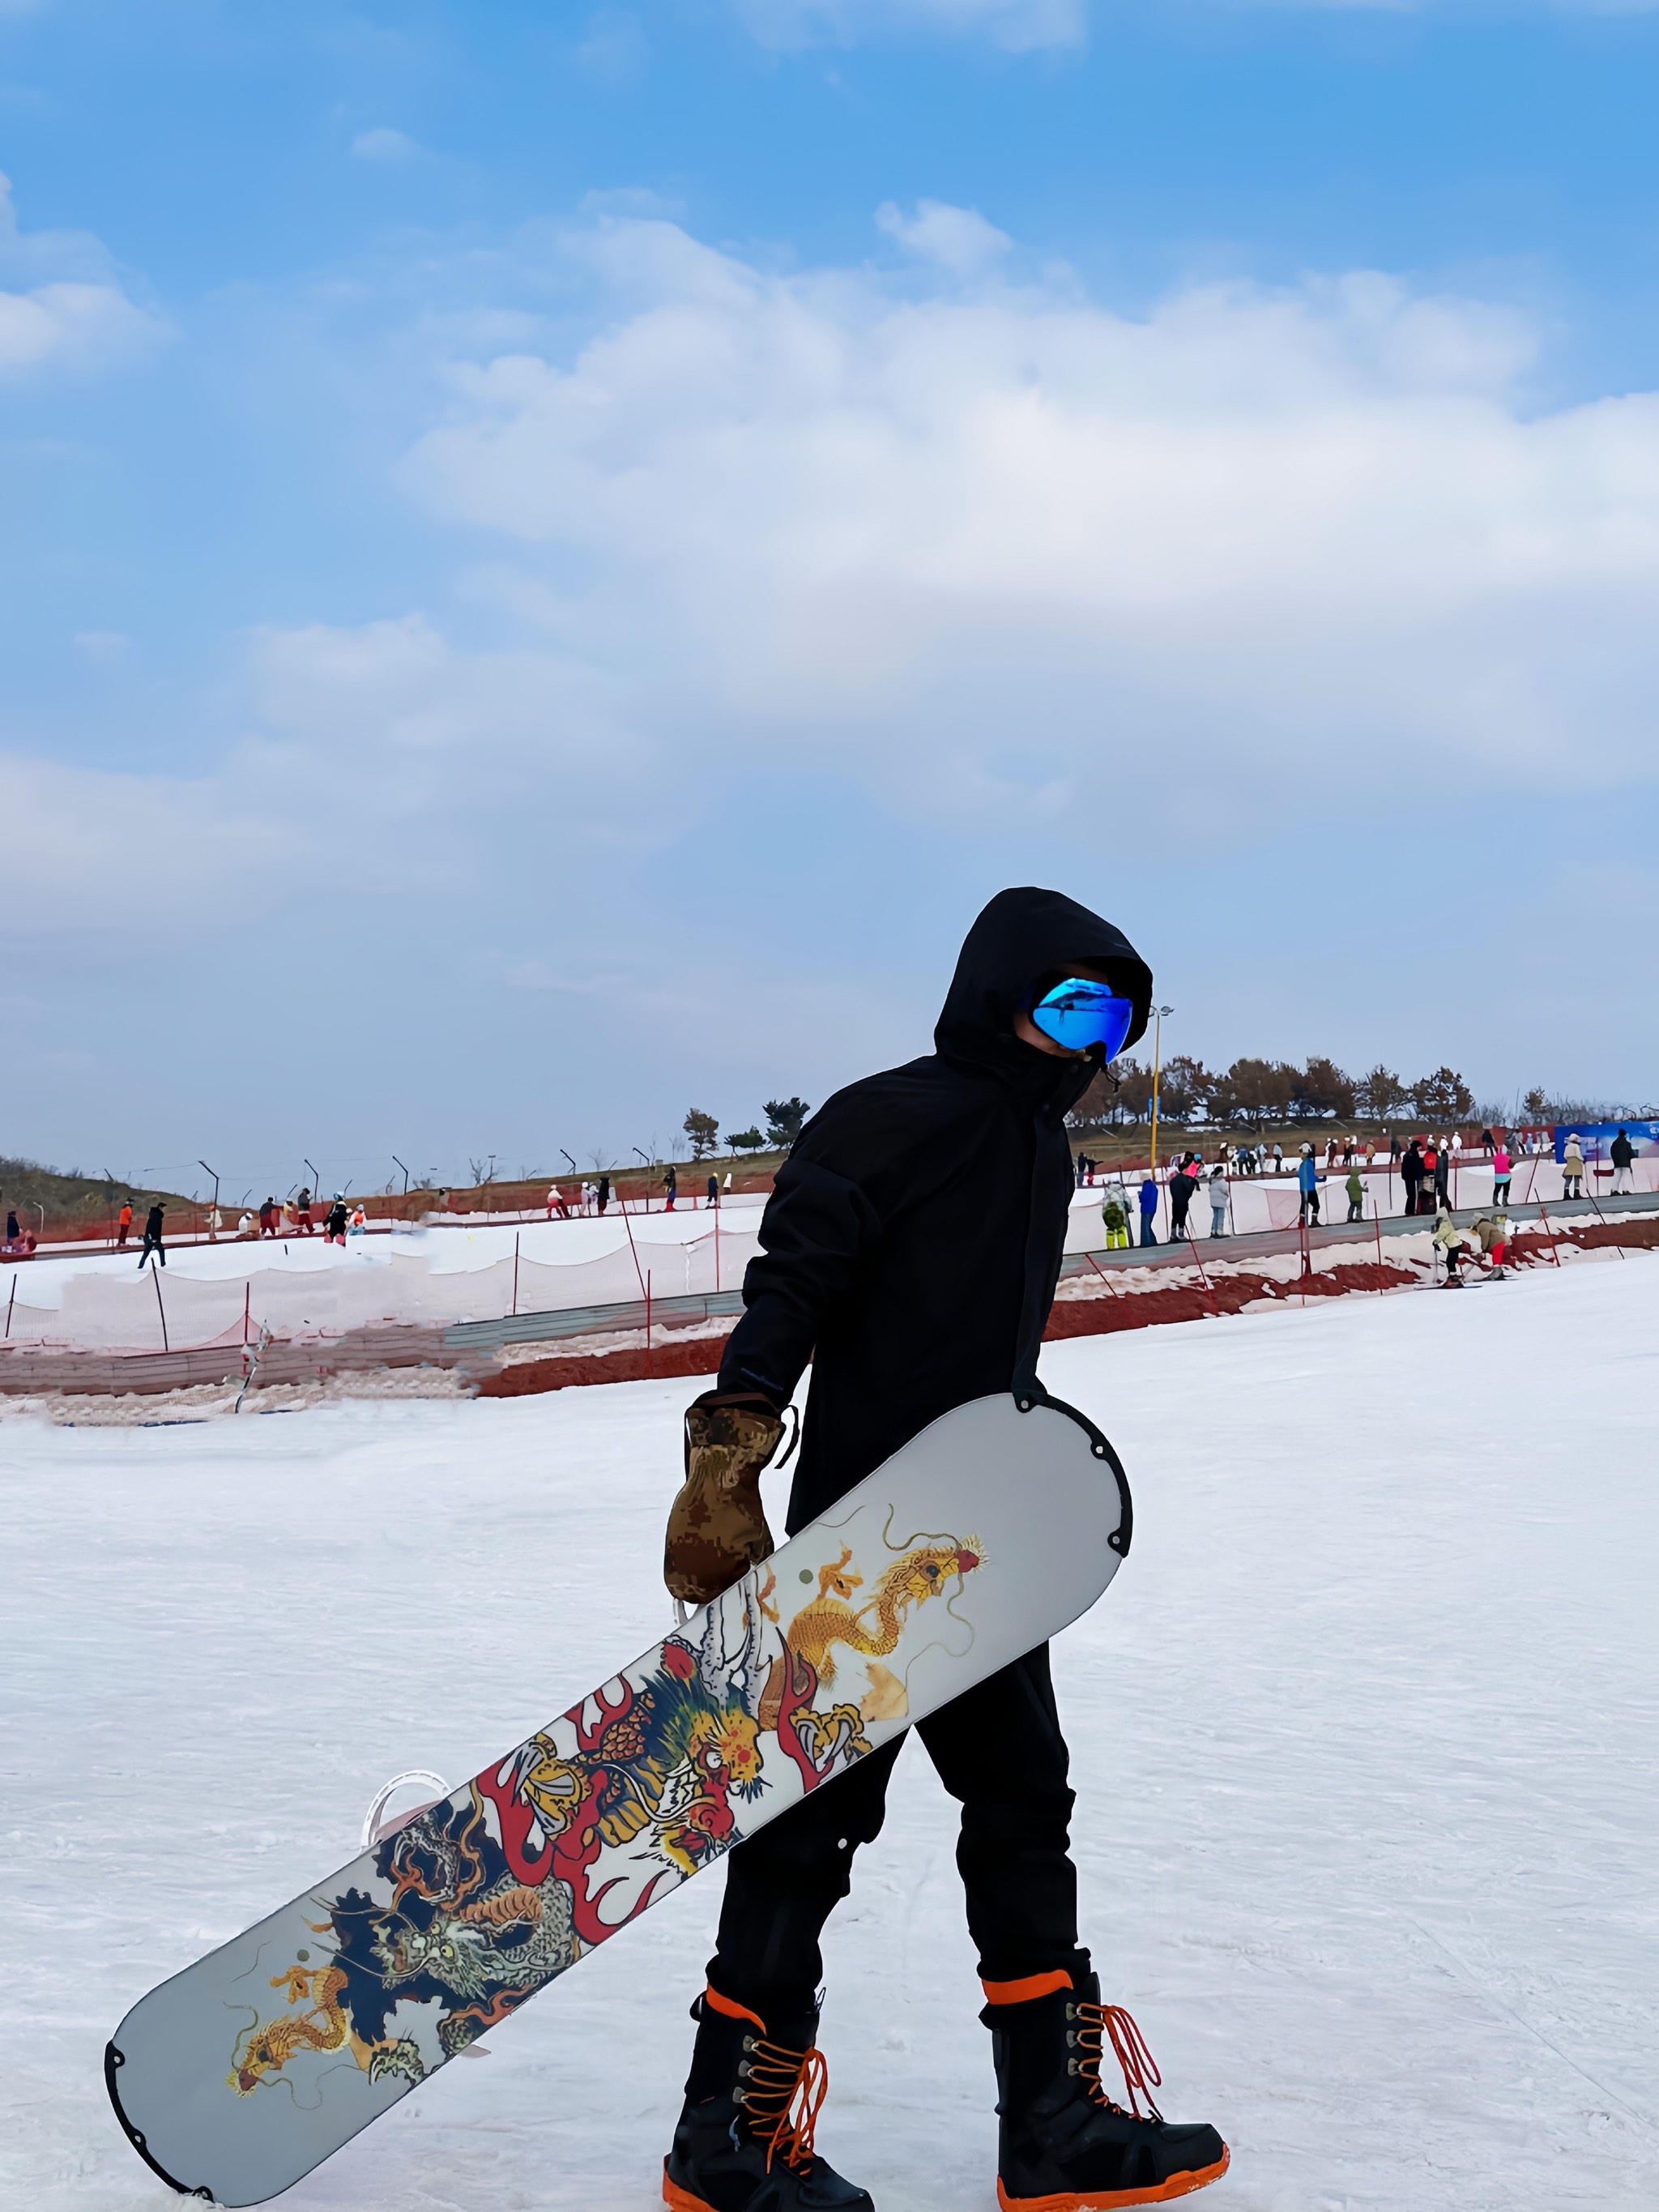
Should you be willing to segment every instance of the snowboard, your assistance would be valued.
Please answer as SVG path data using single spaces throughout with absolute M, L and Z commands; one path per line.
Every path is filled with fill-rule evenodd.
M 105 2052 L 107 2092 L 134 2149 L 173 2189 L 233 2207 L 259 2203 L 292 2185 L 552 1980 L 744 1838 L 928 1714 L 1051 1637 L 1095 1602 L 1130 1547 L 1132 1501 L 1116 1453 L 1085 1416 L 1042 1394 L 986 1396 L 945 1414 L 738 1583 L 467 1784 L 408 1819 L 343 1869 L 141 1998 L 121 2021 Z

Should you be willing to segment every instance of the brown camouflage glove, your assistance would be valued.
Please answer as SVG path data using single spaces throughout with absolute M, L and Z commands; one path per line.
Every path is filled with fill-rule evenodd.
M 665 1550 L 665 1580 L 672 1595 L 687 1604 L 701 1604 L 720 1594 L 775 1547 L 760 1502 L 759 1477 L 782 1439 L 785 1425 L 769 1401 L 758 1393 L 708 1393 L 695 1401 L 685 1416 L 685 1480 L 670 1510 Z

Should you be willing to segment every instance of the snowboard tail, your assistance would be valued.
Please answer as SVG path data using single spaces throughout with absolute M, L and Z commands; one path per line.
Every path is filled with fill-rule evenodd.
M 139 2156 L 176 2191 L 239 2207 L 285 2189 L 580 1958 L 763 1825 L 926 1716 L 1052 1636 L 1096 1601 L 1130 1544 L 1131 1506 L 1124 1471 L 1107 1439 L 1080 1413 L 1039 1394 L 981 1398 L 940 1418 L 772 1557 L 556 1720 L 309 1892 L 143 1996 L 122 2021 L 106 2051 L 106 2082 L 118 2118 Z

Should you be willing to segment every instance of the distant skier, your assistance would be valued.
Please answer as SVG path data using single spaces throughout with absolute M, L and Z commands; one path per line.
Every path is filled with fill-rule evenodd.
M 1583 1199 L 1585 1164 L 1580 1137 L 1575 1131 L 1565 1140 L 1562 1166 L 1563 1176 L 1563 1194 L 1565 1199 Z
M 707 1176 L 706 1188 L 706 1203 L 710 1209 L 716 1208 L 720 1203 L 720 1189 L 719 1178 L 717 1173 L 712 1172 Z
M 325 1241 L 332 1244 L 337 1243 L 343 1249 L 348 1223 L 348 1210 L 343 1194 L 337 1190 L 325 1222 Z
M 1130 1243 L 1127 1200 L 1121 1186 L 1113 1186 L 1109 1190 L 1102 1208 L 1103 1224 L 1105 1234 L 1105 1249 L 1128 1249 Z
M 1187 1218 L 1196 1186 L 1194 1176 L 1189 1170 L 1192 1155 L 1188 1154 L 1179 1167 L 1172 1170 L 1169 1179 L 1168 1188 L 1170 1206 L 1170 1236 L 1171 1243 L 1180 1242 L 1188 1234 Z
M 1626 1128 L 1621 1125 L 1610 1147 L 1610 1159 L 1614 1170 L 1612 1194 L 1627 1194 L 1634 1192 L 1633 1167 L 1635 1152 Z
M 1512 1172 L 1512 1161 L 1504 1136 L 1500 1133 L 1495 1138 L 1492 1154 L 1494 1176 L 1493 1191 L 1494 1204 L 1499 1206 L 1505 1206 L 1510 1199 Z
M 123 1201 L 118 1215 L 116 1246 L 118 1250 L 125 1249 L 134 1218 L 133 1207 L 130 1199 Z
M 1320 1204 L 1317 1164 L 1310 1145 L 1304 1142 L 1297 1171 L 1297 1186 L 1299 1193 L 1298 1220 L 1318 1225 L 1320 1218 Z
M 1219 1160 L 1210 1171 L 1207 1180 L 1207 1189 L 1212 1218 L 1211 1238 L 1224 1237 L 1226 1217 L 1230 1194 L 1225 1166 Z
M 1060 1266 L 1073 1180 L 1063 1119 L 1103 1064 L 1145 1029 L 1151 975 L 1117 930 L 1056 893 L 1023 889 L 994 898 L 968 934 L 928 1056 L 842 1090 L 805 1125 L 779 1173 L 718 1383 L 687 1412 L 687 1479 L 670 1518 L 665 1569 L 671 1591 L 690 1601 L 711 1595 L 774 1548 L 760 1506 L 758 1476 L 783 1437 L 782 1407 L 813 1363 L 787 1525 L 793 1531 L 824 1510 L 934 1418 L 987 1393 L 1035 1385 L 1036 1355 Z M 1102 2205 L 1173 2197 L 1219 2177 L 1229 2154 L 1211 2127 L 1173 2127 L 1115 2103 L 1100 2074 L 1114 2050 L 1137 2072 L 1143 2045 L 1127 2014 L 1107 2005 L 1078 1932 L 1066 1752 L 1042 1645 L 915 1728 L 963 1815 L 957 1856 L 985 1997 L 1001 2113 L 998 2195 L 1003 2207 Z M 878 1834 L 897 1739 L 733 1850 L 683 2108 L 665 2166 L 664 2197 L 676 2212 L 872 2212 L 872 2200 L 816 2154 L 812 2127 L 827 2082 L 817 2043 L 823 1925 L 848 1890 L 856 1849 Z
M 1400 1163 L 1400 1173 L 1405 1194 L 1404 1213 L 1413 1217 L 1419 1212 L 1425 1173 L 1425 1161 L 1417 1139 L 1413 1136 Z
M 1139 1195 L 1139 1207 L 1140 1220 L 1139 1244 L 1143 1248 L 1156 1246 L 1158 1243 L 1154 1225 L 1158 1202 L 1158 1184 L 1150 1171 L 1141 1182 Z
M 294 1219 L 298 1233 L 308 1237 L 314 1233 L 312 1207 L 312 1194 L 308 1186 L 301 1186 L 294 1202 Z
M 166 1255 L 163 1240 L 165 1206 L 158 1200 L 149 1210 L 143 1237 L 143 1248 L 138 1265 L 141 1272 L 153 1251 L 160 1265 L 166 1266 Z
M 671 1163 L 667 1167 L 661 1181 L 665 1193 L 665 1211 L 672 1212 L 675 1209 L 678 1188 L 677 1168 Z
M 1348 1200 L 1347 1222 L 1352 1223 L 1363 1221 L 1364 1187 L 1359 1168 L 1355 1165 L 1351 1167 L 1346 1181 L 1345 1188 Z
M 1449 1207 L 1451 1204 L 1450 1174 L 1457 1155 L 1451 1142 L 1443 1139 L 1435 1154 L 1434 1176 L 1434 1188 L 1437 1203 Z
M 611 1194 L 611 1180 L 609 1173 L 599 1175 L 596 1188 L 596 1211 L 598 1215 L 604 1216 L 608 1207 Z

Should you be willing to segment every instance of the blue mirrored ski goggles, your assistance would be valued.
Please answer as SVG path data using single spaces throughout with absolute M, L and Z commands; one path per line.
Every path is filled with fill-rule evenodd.
M 1068 978 L 1043 996 L 1032 1009 L 1031 1019 L 1046 1035 L 1069 1049 L 1079 1050 L 1097 1043 L 1102 1046 L 1106 1061 L 1111 1061 L 1122 1048 L 1133 1018 L 1133 1001 L 1114 992 L 1108 985 L 1087 979 Z

